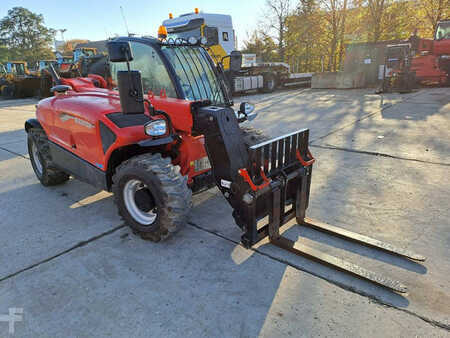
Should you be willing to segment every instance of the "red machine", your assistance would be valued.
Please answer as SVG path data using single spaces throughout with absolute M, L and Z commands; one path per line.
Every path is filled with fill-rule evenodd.
M 415 35 L 410 38 L 413 50 L 416 56 L 412 58 L 410 70 L 415 73 L 417 81 L 426 84 L 450 85 L 450 20 L 439 21 L 436 29 L 433 40 L 420 38 Z
M 267 237 L 273 244 L 298 254 L 306 256 L 399 292 L 406 292 L 406 287 L 397 281 L 382 277 L 353 264 L 310 248 L 281 236 L 280 228 L 294 217 L 301 226 L 307 226 L 414 260 L 424 260 L 425 257 L 346 230 L 306 218 L 314 159 L 308 149 L 309 130 L 302 129 L 271 140 L 262 139 L 261 135 L 241 128 L 239 124 L 256 116 L 251 105 L 242 103 L 238 112 L 234 111 L 225 80 L 222 65 L 216 66 L 206 50 L 199 44 L 180 40 L 166 41 L 150 38 L 124 37 L 107 42 L 112 81 L 107 83 L 103 77 L 96 75 L 71 79 L 59 78 L 51 67 L 56 86 L 51 89 L 55 96 L 43 100 L 37 105 L 36 118 L 25 122 L 30 159 L 37 178 L 46 186 L 64 183 L 71 175 L 95 186 L 113 192 L 119 213 L 136 234 L 153 241 L 164 239 L 186 221 L 191 205 L 191 194 L 216 185 L 233 209 L 233 218 L 242 231 L 241 243 L 247 248 Z M 238 71 L 241 64 L 241 55 L 233 55 L 230 60 L 230 68 Z M 118 90 L 107 88 L 118 85 Z

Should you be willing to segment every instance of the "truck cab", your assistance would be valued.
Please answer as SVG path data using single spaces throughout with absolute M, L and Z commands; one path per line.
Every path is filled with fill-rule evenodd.
M 440 21 L 437 26 L 436 31 L 434 37 L 435 40 L 449 40 L 450 38 L 450 19 L 448 20 Z
M 162 25 L 167 29 L 167 40 L 174 40 L 181 39 L 186 41 L 192 37 L 202 42 L 208 48 L 208 52 L 216 63 L 221 63 L 224 69 L 227 74 L 228 86 L 233 93 L 240 93 L 255 90 L 268 93 L 276 89 L 277 87 L 310 83 L 312 74 L 308 73 L 302 74 L 291 74 L 289 65 L 283 62 L 256 62 L 256 55 L 252 55 L 253 57 L 252 61 L 241 64 L 239 71 L 233 71 L 230 66 L 230 62 L 232 55 L 241 55 L 237 48 L 237 40 L 230 15 L 206 13 L 199 12 L 197 7 L 194 12 L 181 15 L 175 19 L 171 13 L 168 19 L 163 21 Z M 250 55 L 243 56 L 244 59 Z
M 434 37 L 434 53 L 438 55 L 443 56 L 447 61 L 447 63 L 450 63 L 450 19 L 448 20 L 440 21 L 437 26 Z
M 206 51 L 198 45 L 185 45 L 174 48 L 172 44 L 162 44 L 154 38 L 139 38 L 131 37 L 127 39 L 135 59 L 129 62 L 132 69 L 139 70 L 141 74 L 144 92 L 161 97 L 194 101 L 208 100 L 218 106 L 232 106 L 232 101 L 228 97 L 223 84 L 217 74 L 217 69 Z M 117 86 L 117 72 L 127 70 L 126 62 L 109 63 L 113 87 Z
M 198 39 L 206 38 L 206 45 L 210 48 L 212 53 L 219 61 L 236 50 L 236 37 L 233 27 L 231 15 L 202 13 L 197 9 L 192 13 L 183 14 L 176 18 L 171 18 L 164 20 L 162 24 L 166 27 L 168 34 L 168 39 L 174 39 L 181 38 L 185 40 L 194 37 Z M 224 68 L 228 70 L 229 64 L 228 60 L 224 60 Z

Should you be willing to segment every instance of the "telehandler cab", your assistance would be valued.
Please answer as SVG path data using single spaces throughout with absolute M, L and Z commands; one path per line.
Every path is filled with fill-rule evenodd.
M 248 248 L 268 236 L 273 244 L 319 261 L 399 292 L 406 292 L 406 287 L 398 282 L 378 275 L 353 264 L 315 250 L 281 236 L 279 228 L 295 217 L 299 225 L 308 226 L 415 260 L 424 260 L 424 257 L 370 238 L 306 218 L 314 159 L 308 149 L 308 128 L 269 140 L 253 130 L 240 128 L 239 123 L 255 118 L 253 107 L 246 103 L 241 104 L 239 111 L 235 112 L 220 66 L 216 66 L 204 48 L 194 41 L 156 39 L 152 38 L 122 37 L 108 42 L 109 57 L 112 80 L 119 90 L 107 89 L 108 83 L 99 75 L 70 79 L 60 78 L 52 71 L 56 85 L 51 89 L 55 96 L 39 101 L 35 119 L 28 120 L 25 125 L 31 162 L 38 179 L 46 186 L 64 183 L 70 175 L 100 188 L 113 192 L 119 213 L 133 231 L 146 239 L 157 241 L 165 238 L 185 222 L 190 209 L 192 194 L 216 185 L 232 207 L 235 222 L 242 230 L 242 244 Z M 239 54 L 230 60 L 231 67 L 240 67 L 241 60 Z

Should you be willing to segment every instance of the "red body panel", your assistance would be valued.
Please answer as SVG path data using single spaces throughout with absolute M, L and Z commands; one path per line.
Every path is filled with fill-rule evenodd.
M 191 111 L 191 102 L 184 100 L 169 98 L 162 98 L 158 96 L 150 96 L 150 100 L 152 104 L 156 110 L 161 110 L 167 113 L 170 117 L 172 121 L 174 128 L 179 131 L 183 131 L 189 133 L 192 131 L 193 121 Z
M 427 55 L 419 56 L 413 58 L 411 64 L 411 71 L 415 71 L 416 77 L 419 81 L 427 81 L 432 82 L 443 83 L 446 81 L 447 75 L 445 71 L 439 68 L 439 61 L 438 56 L 431 54 Z
M 433 53 L 437 55 L 450 55 L 450 39 L 446 39 L 444 40 L 434 41 L 433 48 Z
M 188 183 L 190 184 L 193 177 L 206 172 L 209 170 L 204 170 L 196 172 L 195 171 L 194 161 L 207 156 L 204 145 L 204 136 L 199 136 L 183 135 L 183 141 L 181 144 L 179 149 L 180 155 L 177 159 L 174 160 L 174 164 L 180 165 L 181 169 L 181 173 L 184 175 L 188 175 L 189 179 Z
M 36 114 L 49 139 L 53 142 L 61 146 L 105 172 L 108 167 L 108 160 L 114 150 L 151 138 L 145 134 L 143 125 L 118 128 L 105 114 L 121 112 L 120 98 L 117 91 L 96 87 L 93 83 L 99 84 L 95 77 L 89 78 L 61 79 L 63 84 L 69 85 L 74 89 L 64 93 L 39 101 Z M 203 136 L 191 137 L 191 131 L 193 123 L 191 111 L 191 101 L 151 96 L 149 99 L 155 109 L 165 111 L 171 118 L 174 128 L 180 135 L 182 139 L 179 150 L 180 154 L 178 158 L 174 159 L 174 164 L 179 164 L 184 175 L 188 174 L 191 182 L 193 177 L 207 171 L 194 172 L 193 161 L 207 156 L 204 146 Z M 116 136 L 115 142 L 110 146 L 104 155 L 99 126 L 99 121 L 103 122 L 106 126 L 112 130 Z
M 417 51 L 419 55 L 413 58 L 411 64 L 411 70 L 416 72 L 416 78 L 420 81 L 433 83 L 444 84 L 450 75 L 446 72 L 450 69 L 449 62 L 450 64 L 450 39 L 439 40 L 421 39 L 420 38 Z M 445 60 L 442 56 L 446 57 Z

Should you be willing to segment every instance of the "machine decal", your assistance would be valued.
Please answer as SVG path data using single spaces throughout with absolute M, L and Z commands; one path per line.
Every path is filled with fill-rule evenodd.
M 74 122 L 82 126 L 86 127 L 90 129 L 94 128 L 94 124 L 89 123 L 89 122 L 74 116 L 66 113 L 61 113 L 60 115 L 60 119 L 64 122 L 71 120 L 74 120 Z

